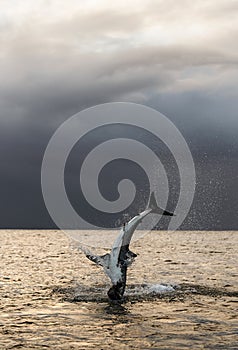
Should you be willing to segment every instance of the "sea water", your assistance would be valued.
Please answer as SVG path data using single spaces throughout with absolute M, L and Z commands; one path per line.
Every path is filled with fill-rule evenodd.
M 2 230 L 0 253 L 1 259 L 0 282 L 0 349 L 164 349 L 238 349 L 238 232 L 225 231 L 221 232 L 179 231 L 174 232 L 154 231 L 133 243 L 131 249 L 138 255 L 135 262 L 128 270 L 128 282 L 124 300 L 122 304 L 109 303 L 106 292 L 110 286 L 110 282 L 99 267 L 90 262 L 84 255 L 71 247 L 68 237 L 60 231 L 20 230 Z

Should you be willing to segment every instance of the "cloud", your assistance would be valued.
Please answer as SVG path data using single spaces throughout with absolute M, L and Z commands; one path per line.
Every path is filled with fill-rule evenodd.
M 236 18 L 238 7 L 235 2 L 204 0 L 193 2 L 187 0 L 175 1 L 155 1 L 139 0 L 114 2 L 90 0 L 85 1 L 41 0 L 34 2 L 27 0 L 23 3 L 16 0 L 10 2 L 0 1 L 1 8 L 0 19 L 0 59 L 1 69 L 0 92 L 0 144 L 3 170 L 0 176 L 0 183 L 4 185 L 4 196 L 6 202 L 10 198 L 7 217 L 11 220 L 10 209 L 13 205 L 15 214 L 24 193 L 28 193 L 28 198 L 23 206 L 31 210 L 33 198 L 32 193 L 36 195 L 36 207 L 43 208 L 39 178 L 42 155 L 49 139 L 55 129 L 65 120 L 78 111 L 95 104 L 113 101 L 127 101 L 143 103 L 156 108 L 170 117 L 186 137 L 197 159 L 203 158 L 204 154 L 217 159 L 222 155 L 223 163 L 217 162 L 213 167 L 222 167 L 219 179 L 223 177 L 228 167 L 231 171 L 237 149 L 237 68 L 238 54 L 237 43 L 238 23 Z M 24 210 L 22 209 L 16 221 L 23 222 Z M 209 185 L 202 169 L 201 182 Z M 37 213 L 35 209 L 32 222 L 37 219 Z M 10 195 L 6 190 L 11 187 Z M 200 209 L 199 196 L 197 204 Z
M 215 6 L 213 1 L 199 1 L 193 4 L 184 0 L 178 3 L 159 1 L 138 1 L 128 4 L 121 2 L 118 6 L 103 0 L 98 7 L 95 1 L 89 1 L 86 6 L 79 2 L 66 4 L 62 1 L 41 1 L 34 4 L 27 0 L 22 8 L 16 0 L 12 5 L 4 2 L 0 22 L 2 28 L 0 39 L 2 50 L 0 55 L 2 70 L 0 86 L 1 125 L 8 123 L 34 123 L 40 127 L 54 128 L 71 115 L 84 108 L 100 103 L 120 100 L 146 103 L 156 95 L 197 91 L 210 94 L 235 94 L 238 53 L 234 38 L 237 32 L 237 25 L 233 18 L 223 17 L 222 10 L 233 13 L 234 7 L 221 0 Z M 224 29 L 232 26 L 232 30 L 225 34 Z

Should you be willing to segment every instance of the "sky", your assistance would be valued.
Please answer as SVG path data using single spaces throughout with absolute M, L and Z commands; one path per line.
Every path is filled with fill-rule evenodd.
M 52 0 L 23 1 L 15 0 L 8 1 L 0 0 L 0 65 L 1 69 L 0 90 L 0 158 L 1 162 L 0 183 L 0 228 L 37 228 L 54 226 L 45 207 L 41 192 L 40 179 L 41 164 L 45 148 L 55 130 L 72 115 L 84 109 L 101 103 L 122 101 L 139 103 L 154 108 L 167 116 L 177 127 L 186 139 L 194 158 L 197 177 L 197 185 L 193 206 L 181 229 L 234 230 L 238 228 L 237 214 L 238 164 L 238 111 L 238 2 L 230 0 L 164 1 L 122 1 L 118 3 L 101 0 L 74 1 Z

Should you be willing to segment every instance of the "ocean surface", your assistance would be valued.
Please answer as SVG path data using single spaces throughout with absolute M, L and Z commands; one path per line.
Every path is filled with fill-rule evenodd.
M 0 282 L 0 349 L 177 349 L 218 349 L 238 350 L 238 232 L 226 231 L 222 232 L 182 231 L 173 232 L 155 231 L 134 242 L 131 248 L 138 256 L 128 272 L 128 282 L 124 302 L 120 304 L 109 303 L 106 293 L 111 284 L 101 269 L 88 260 L 83 254 L 73 247 L 68 237 L 60 231 L 20 230 L 2 230 L 0 253 L 1 259 Z

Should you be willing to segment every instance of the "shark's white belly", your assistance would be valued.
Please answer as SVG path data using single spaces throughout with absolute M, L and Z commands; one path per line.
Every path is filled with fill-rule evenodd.
M 113 284 L 115 284 L 121 280 L 122 274 L 121 270 L 119 266 L 113 266 L 110 268 L 105 268 L 104 270 L 105 272 L 108 276 Z
M 121 268 L 118 263 L 118 261 L 117 252 L 114 250 L 109 259 L 107 266 L 104 266 L 104 270 L 105 274 L 109 277 L 112 283 L 115 284 L 120 281 L 122 277 L 122 273 Z

